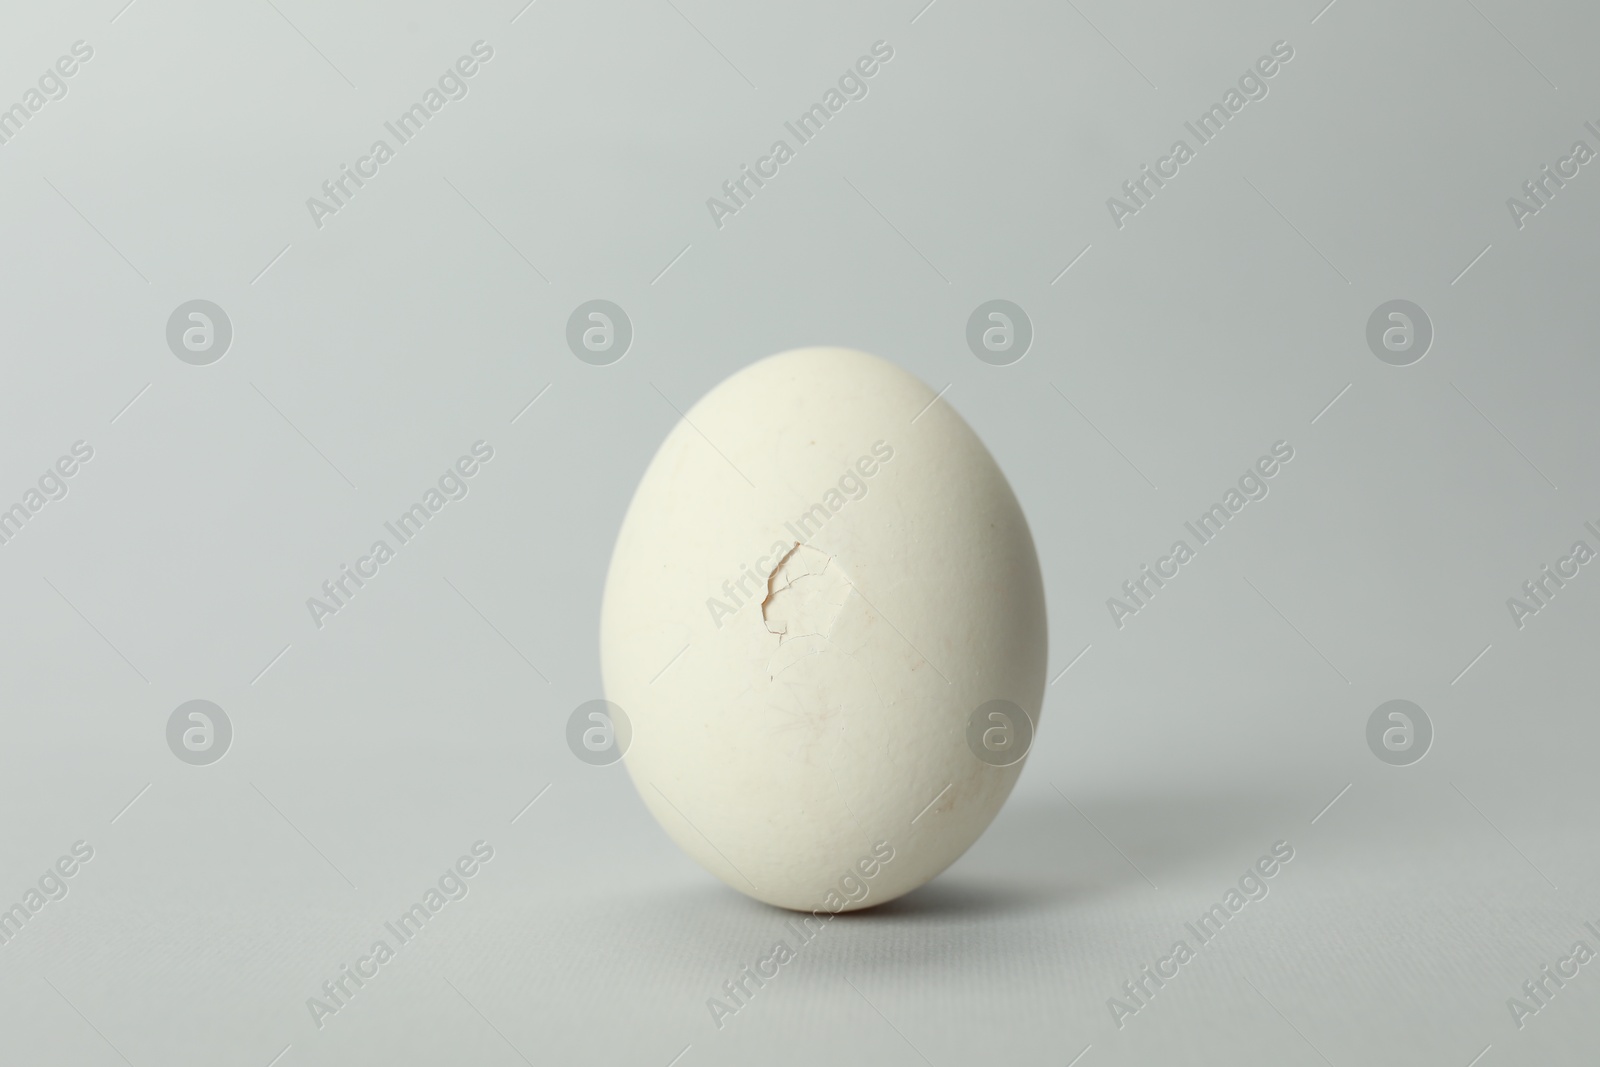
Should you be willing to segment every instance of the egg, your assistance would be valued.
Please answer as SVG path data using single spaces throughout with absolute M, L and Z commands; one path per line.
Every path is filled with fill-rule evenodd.
M 875 355 L 818 346 L 786 352 L 745 367 L 706 394 L 673 428 L 645 472 L 622 522 L 606 580 L 601 617 L 601 657 L 606 698 L 622 709 L 632 730 L 624 764 L 648 810 L 683 851 L 732 888 L 783 909 L 834 913 L 881 904 L 925 884 L 956 860 L 991 823 L 1019 776 L 1041 707 L 1047 659 L 1046 611 L 1038 559 L 1026 519 L 1009 483 L 979 438 L 945 400 L 912 375 Z

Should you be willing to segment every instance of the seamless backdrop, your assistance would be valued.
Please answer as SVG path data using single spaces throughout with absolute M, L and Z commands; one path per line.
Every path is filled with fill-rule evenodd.
M 346 1063 L 865 1064 L 1580 1064 L 1594 1061 L 1600 1015 L 1600 931 L 1595 637 L 1600 515 L 1595 422 L 1600 121 L 1594 9 L 1562 0 L 969 3 L 743 5 L 707 0 L 439 4 L 269 0 L 9 4 L 0 51 L 1 271 L 0 524 L 0 905 L 0 1042 L 5 1063 L 302 1065 Z M 681 411 L 753 359 L 808 343 L 857 346 L 911 369 L 972 423 L 1007 473 L 1031 522 L 1046 580 L 1052 679 L 1027 770 L 991 832 L 935 884 L 885 908 L 835 920 L 719 1028 L 706 1002 L 784 935 L 783 916 L 727 890 L 676 850 L 645 813 L 621 767 L 584 764 L 565 743 L 568 715 L 599 693 L 597 607 L 611 543 L 636 480 Z M 1142 604 L 1124 591 L 1280 441 L 1294 458 Z M 1281 842 L 1294 856 L 1205 943 L 1188 929 Z M 600 354 L 569 343 L 569 319 L 594 299 L 629 337 Z M 804 143 L 787 130 L 865 57 L 887 53 Z M 359 560 L 431 488 L 443 506 L 381 566 Z M 968 320 L 990 300 L 1011 302 L 1012 348 L 973 349 Z M 446 900 L 404 945 L 386 929 L 433 887 Z M 349 567 L 377 568 L 329 614 L 307 607 Z M 344 979 L 336 1013 L 307 1005 Z M 361 964 L 381 937 L 395 958 Z

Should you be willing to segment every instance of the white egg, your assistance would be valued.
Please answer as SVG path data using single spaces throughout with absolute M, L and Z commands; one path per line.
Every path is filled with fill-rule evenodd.
M 635 493 L 617 540 L 604 593 L 601 638 L 605 691 L 632 722 L 626 765 L 647 807 L 680 848 L 729 885 L 762 901 L 792 909 L 837 911 L 877 905 L 925 884 L 959 857 L 989 825 L 1014 785 L 1040 709 L 1046 668 L 1046 615 L 1039 564 L 1026 520 L 1007 480 L 972 429 L 926 385 L 889 362 L 851 349 L 811 348 L 781 353 L 738 372 L 701 399 L 667 436 Z

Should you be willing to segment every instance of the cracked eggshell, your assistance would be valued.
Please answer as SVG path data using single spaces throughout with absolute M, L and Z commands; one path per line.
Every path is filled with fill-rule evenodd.
M 973 710 L 994 699 L 1016 703 L 1036 724 L 1045 685 L 1047 634 L 1041 574 L 1027 522 L 1006 479 L 972 429 L 922 382 L 890 363 L 854 350 L 811 347 L 774 356 L 742 370 L 713 389 L 673 428 L 648 468 L 626 514 L 611 561 L 602 607 L 601 645 L 605 694 L 630 717 L 634 736 L 624 761 L 647 807 L 681 849 L 730 886 L 770 904 L 798 910 L 851 910 L 884 902 L 927 883 L 963 853 L 993 820 L 1022 769 L 979 761 L 966 741 Z

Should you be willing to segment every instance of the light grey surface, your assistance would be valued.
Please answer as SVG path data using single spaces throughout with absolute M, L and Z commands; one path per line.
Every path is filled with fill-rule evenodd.
M 719 1063 L 1581 1064 L 1596 1058 L 1600 963 L 1590 963 L 1519 1030 L 1506 1002 L 1600 923 L 1594 566 L 1518 628 L 1506 600 L 1599 523 L 1593 164 L 1518 229 L 1505 201 L 1600 123 L 1593 9 L 1574 2 L 999 4 L 741 6 L 698 1 L 466 4 L 111 2 L 10 6 L 0 51 L 7 102 L 80 39 L 95 53 L 1 150 L 0 500 L 8 506 L 79 439 L 95 454 L 0 552 L 0 655 L 6 742 L 0 753 L 0 897 L 12 902 L 79 839 L 96 853 L 0 953 L 0 1061 L 56 1064 Z M 645 813 L 620 766 L 585 766 L 563 741 L 571 709 L 600 695 L 595 634 L 607 553 L 634 484 L 680 409 L 752 359 L 812 342 L 853 345 L 894 360 L 945 392 L 1002 463 L 1033 525 L 1047 584 L 1053 681 L 1027 771 L 990 833 L 935 884 L 882 910 L 836 920 L 721 1030 L 705 1001 L 782 936 L 785 916 L 728 891 L 675 850 Z M 319 1030 L 305 1004 L 478 839 L 496 849 L 469 888 Z M 715 227 L 705 202 L 880 39 L 895 57 L 742 211 Z M 305 602 L 480 439 L 495 457 L 342 611 L 315 627 Z M 1295 457 L 1138 615 L 1116 628 L 1105 603 L 1280 439 Z M 495 54 L 338 214 L 314 226 L 306 202 L 479 39 Z M 1106 203 L 1279 40 L 1295 57 L 1136 215 L 1114 226 Z M 1279 839 L 1295 859 L 1121 1028 L 1107 1004 Z M 1394 698 L 1423 707 L 1436 733 L 1423 761 L 1392 767 L 1367 749 L 1368 716 Z M 624 307 L 635 335 L 623 360 L 595 367 L 567 350 L 567 316 L 593 298 Z M 1394 298 L 1423 307 L 1436 332 L 1425 359 L 1392 367 L 1367 348 L 1368 316 Z M 1019 304 L 1035 331 L 1024 359 L 995 367 L 967 350 L 967 317 L 992 298 Z M 172 710 L 198 698 L 223 707 L 235 733 L 225 759 L 197 767 L 166 747 Z M 167 348 L 168 316 L 194 298 L 225 309 L 234 337 L 220 361 L 192 366 Z

